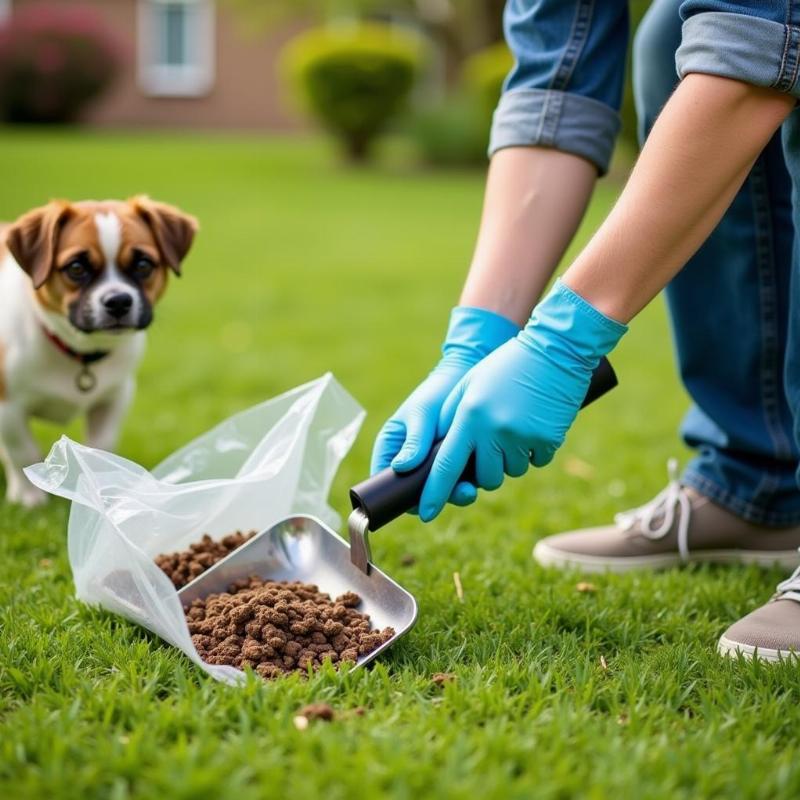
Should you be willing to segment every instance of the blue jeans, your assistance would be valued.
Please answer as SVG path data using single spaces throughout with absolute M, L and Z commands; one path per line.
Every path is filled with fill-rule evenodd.
M 716 230 L 666 289 L 681 377 L 694 403 L 681 426 L 685 441 L 699 452 L 684 474 L 685 482 L 742 517 L 761 524 L 782 525 L 800 522 L 800 492 L 797 487 L 796 472 L 800 456 L 794 418 L 800 419 L 797 367 L 790 369 L 787 350 L 790 326 L 799 331 L 800 307 L 791 301 L 794 235 L 791 179 L 784 157 L 782 135 L 779 131 L 768 145 Z M 645 137 L 676 83 L 675 55 L 681 45 L 680 0 L 655 0 L 639 30 L 634 49 L 635 90 L 641 137 Z M 787 131 L 796 125 L 795 119 L 786 125 Z
M 698 452 L 684 474 L 684 481 L 738 515 L 756 523 L 776 526 L 800 524 L 800 475 L 800 258 L 795 237 L 800 181 L 800 111 L 796 110 L 768 145 L 716 230 L 666 290 L 681 377 L 694 403 L 681 426 L 685 441 Z M 627 3 L 621 0 L 510 0 L 506 12 L 506 34 L 517 60 L 496 113 L 490 153 L 507 146 L 547 145 L 592 159 L 601 173 L 606 169 L 616 131 L 612 113 L 618 109 L 617 91 L 624 63 Z M 692 71 L 719 75 L 800 95 L 800 3 L 796 0 L 747 1 L 699 0 L 655 0 L 638 34 L 634 49 L 634 76 L 641 137 L 645 137 L 680 77 Z M 594 68 L 603 86 L 584 77 Z M 592 147 L 587 146 L 587 125 L 595 134 Z M 528 33 L 533 22 L 539 33 Z

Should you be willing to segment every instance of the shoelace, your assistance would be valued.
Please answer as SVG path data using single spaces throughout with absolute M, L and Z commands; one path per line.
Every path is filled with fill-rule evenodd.
M 686 489 L 680 482 L 677 459 L 671 458 L 667 463 L 669 482 L 668 486 L 650 502 L 638 508 L 616 514 L 615 521 L 623 531 L 633 533 L 634 528 L 648 539 L 657 540 L 667 535 L 675 522 L 676 508 L 680 511 L 677 534 L 677 543 L 680 556 L 683 561 L 689 561 L 688 536 L 691 512 L 691 501 Z M 661 524 L 655 526 L 655 519 L 662 518 Z M 800 581 L 796 587 L 800 590 Z
M 789 578 L 778 585 L 774 599 L 791 599 L 800 602 L 800 566 Z

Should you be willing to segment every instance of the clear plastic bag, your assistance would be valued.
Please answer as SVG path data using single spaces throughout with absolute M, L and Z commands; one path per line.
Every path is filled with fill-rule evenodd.
M 172 454 L 151 472 L 117 455 L 90 448 L 63 437 L 55 443 L 45 461 L 25 470 L 30 480 L 45 491 L 72 500 L 68 528 L 68 550 L 78 598 L 112 611 L 146 627 L 181 650 L 213 677 L 230 683 L 242 679 L 242 673 L 232 667 L 203 664 L 193 645 L 175 587 L 152 560 L 159 554 L 181 550 L 207 533 L 218 539 L 236 530 L 261 530 L 294 513 L 312 514 L 335 528 L 341 521 L 326 501 L 335 472 L 351 446 L 363 421 L 364 411 L 330 374 L 237 414 Z

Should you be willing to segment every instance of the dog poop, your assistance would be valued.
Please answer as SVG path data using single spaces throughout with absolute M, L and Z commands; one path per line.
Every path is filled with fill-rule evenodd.
M 312 703 L 300 710 L 299 715 L 303 716 L 310 720 L 313 719 L 319 719 L 325 721 L 332 721 L 335 717 L 335 711 L 329 704 L 323 703 Z
M 292 672 L 306 674 L 309 669 L 316 670 L 327 660 L 336 665 L 352 663 L 374 651 L 394 636 L 394 629 L 373 630 L 368 616 L 355 610 L 362 600 L 353 592 L 346 592 L 334 600 L 315 586 L 298 582 L 273 581 L 254 576 L 232 583 L 226 592 L 212 594 L 194 601 L 184 609 L 192 639 L 201 658 L 208 664 L 228 665 L 241 669 L 249 666 L 267 680 Z M 253 537 L 256 532 L 244 533 L 238 531 L 217 542 L 207 535 L 184 551 L 157 556 L 154 561 L 170 578 L 176 589 L 180 589 Z
M 316 586 L 299 582 L 271 581 L 253 576 L 230 584 L 228 591 L 197 599 L 184 609 L 192 639 L 201 658 L 208 664 L 227 665 L 242 669 L 249 666 L 267 680 L 293 672 L 305 674 L 309 669 L 316 670 L 327 660 L 334 664 L 353 663 L 377 649 L 394 636 L 394 629 L 372 630 L 368 616 L 355 610 L 361 600 L 354 592 L 347 592 L 333 600 Z
M 183 551 L 160 555 L 155 558 L 155 563 L 169 577 L 176 589 L 180 589 L 196 578 L 216 563 L 224 558 L 255 535 L 255 531 L 244 533 L 238 531 L 225 537 L 220 541 L 215 541 L 206 533 L 199 542 L 192 543 L 187 550 Z

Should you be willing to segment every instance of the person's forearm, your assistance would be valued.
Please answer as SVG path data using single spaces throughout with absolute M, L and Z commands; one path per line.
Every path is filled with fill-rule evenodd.
M 480 230 L 469 274 L 460 299 L 461 305 L 485 308 L 512 319 L 521 325 L 525 323 L 567 248 L 582 218 L 597 177 L 597 167 L 581 157 L 551 149 L 536 147 L 520 147 L 501 150 L 494 155 L 490 166 Z
M 563 276 L 563 282 L 607 316 L 627 323 L 671 280 L 711 233 L 740 188 L 757 157 L 794 106 L 794 97 L 724 78 L 692 73 L 682 81 L 656 122 L 621 197 L 602 226 Z

